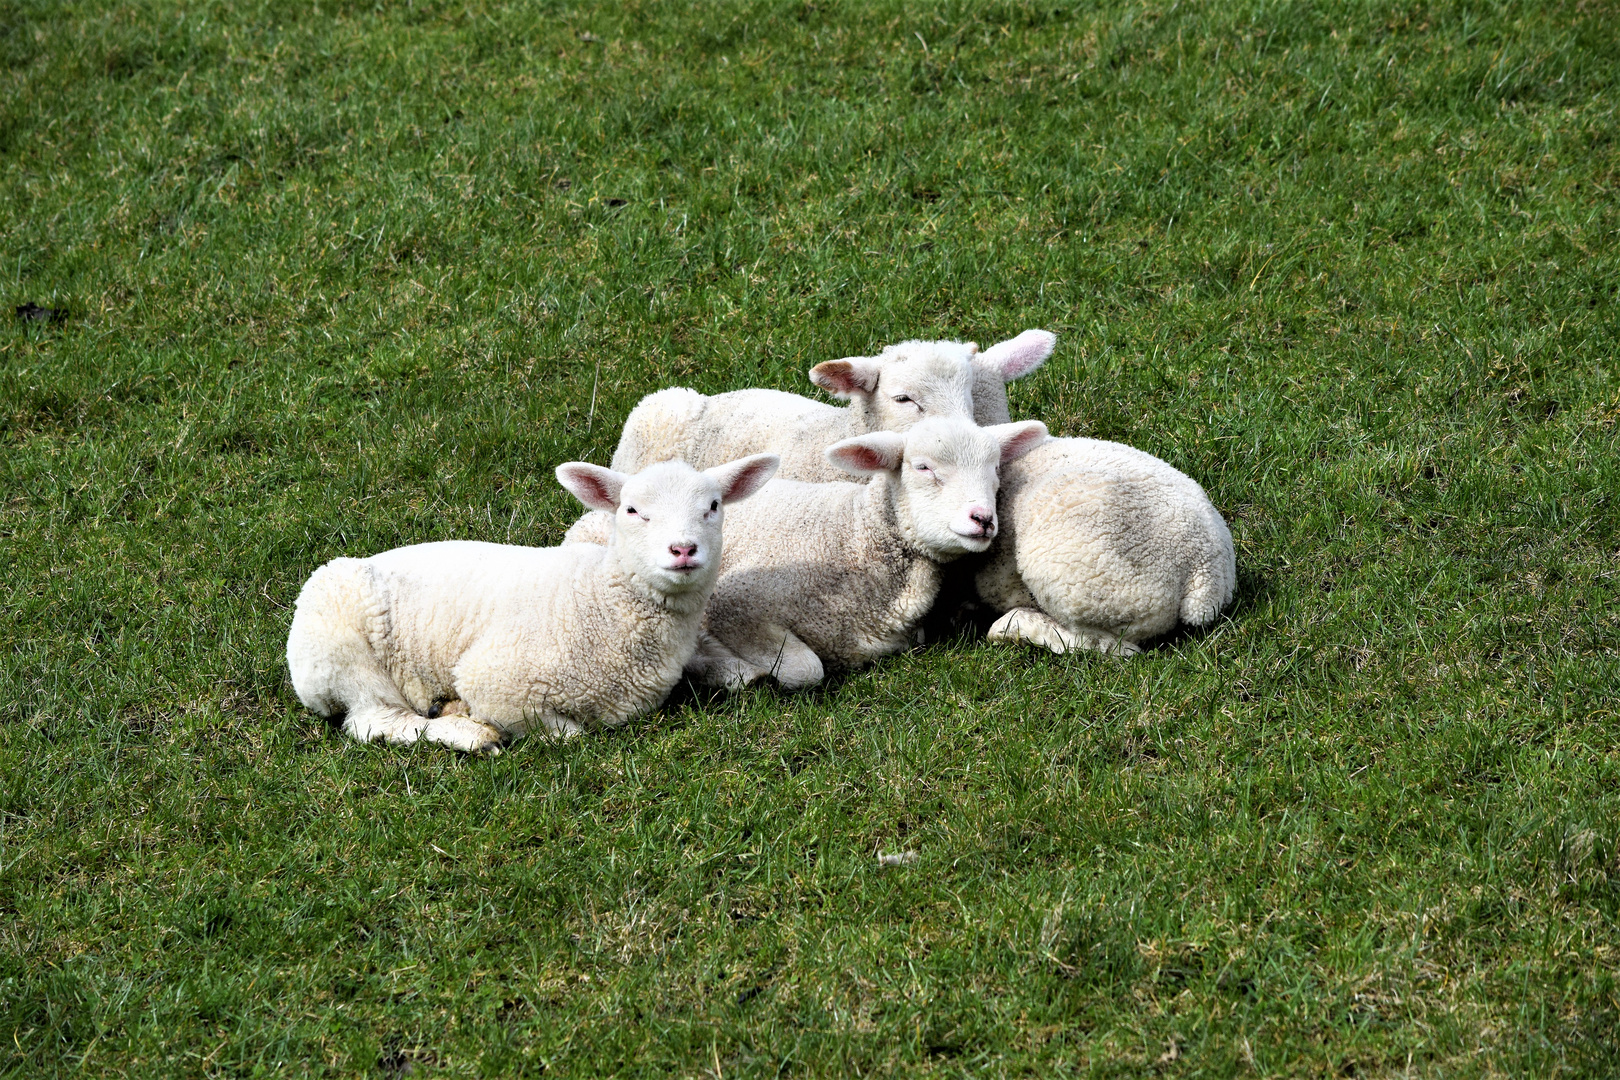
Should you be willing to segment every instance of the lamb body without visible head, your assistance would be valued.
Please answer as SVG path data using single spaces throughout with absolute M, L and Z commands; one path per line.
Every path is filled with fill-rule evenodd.
M 558 479 L 586 505 L 613 515 L 614 544 L 534 548 L 461 541 L 414 545 L 364 559 L 338 558 L 315 571 L 300 593 L 288 640 L 288 663 L 299 700 L 324 716 L 344 715 L 344 729 L 356 739 L 411 743 L 423 738 L 464 750 L 491 750 L 538 725 L 554 735 L 613 725 L 656 707 L 667 696 L 696 646 L 704 607 L 717 581 L 725 506 L 756 491 L 775 471 L 774 455 L 758 455 L 700 472 L 681 462 L 662 463 L 631 476 L 579 462 L 558 467 Z
M 1138 652 L 1140 641 L 1173 630 L 1179 621 L 1200 627 L 1212 621 L 1233 595 L 1237 578 L 1232 541 L 1224 520 L 1197 483 L 1157 457 L 1121 444 L 1088 439 L 1053 438 L 1004 470 L 1000 506 L 1003 528 L 977 581 L 980 596 L 1002 614 L 990 631 L 992 639 L 1021 640 L 1060 652 L 1081 647 L 1128 654 Z
M 996 497 L 998 469 L 1047 437 L 1044 425 L 1033 421 L 981 429 L 962 417 L 924 419 L 905 433 L 876 432 L 841 441 L 826 450 L 827 457 L 848 471 L 871 477 L 870 482 L 807 483 L 775 479 L 733 515 L 728 525 L 719 581 L 707 608 L 703 640 L 687 671 L 701 683 L 736 686 L 771 673 L 790 689 L 819 682 L 827 664 L 848 668 L 906 647 L 939 592 L 940 565 L 966 553 L 987 551 L 997 532 Z

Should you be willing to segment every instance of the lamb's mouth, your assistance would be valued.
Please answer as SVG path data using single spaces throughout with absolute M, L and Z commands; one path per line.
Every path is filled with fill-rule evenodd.
M 697 562 L 689 562 L 672 565 L 665 569 L 677 574 L 688 574 L 702 569 L 704 564 Z

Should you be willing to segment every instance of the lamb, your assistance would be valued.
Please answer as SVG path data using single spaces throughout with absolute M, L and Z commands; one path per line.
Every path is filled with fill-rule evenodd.
M 847 482 L 849 477 L 824 458 L 822 450 L 838 440 L 878 430 L 905 431 L 926 416 L 974 416 L 982 426 L 1008 421 L 1004 383 L 1037 369 L 1053 351 L 1055 336 L 1044 330 L 1028 330 L 981 353 L 973 342 L 908 341 L 886 347 L 877 357 L 852 357 L 820 363 L 810 370 L 810 381 L 850 404 L 841 408 L 777 390 L 749 389 L 709 396 L 676 386 L 645 396 L 630 413 L 611 463 L 614 469 L 631 473 L 659 460 L 681 458 L 701 468 L 748 453 L 772 452 L 782 456 L 779 478 L 812 482 Z M 988 412 L 977 411 L 982 397 Z
M 1000 497 L 1002 529 L 976 582 L 980 597 L 1002 614 L 989 630 L 990 639 L 1029 642 L 1059 653 L 1082 647 L 1126 655 L 1137 653 L 1143 640 L 1170 631 L 1180 622 L 1200 627 L 1213 621 L 1234 594 L 1236 571 L 1232 539 L 1224 520 L 1197 483 L 1157 457 L 1121 444 L 1081 438 L 1053 438 L 1005 469 Z
M 659 463 L 633 476 L 577 461 L 557 467 L 557 480 L 587 506 L 612 515 L 612 544 L 533 548 L 464 541 L 429 543 L 395 549 L 366 559 L 338 558 L 316 570 L 299 595 L 286 649 L 293 685 L 302 703 L 324 716 L 344 715 L 344 730 L 356 739 L 412 743 L 422 738 L 465 751 L 491 751 L 538 724 L 553 735 L 572 735 L 591 727 L 615 725 L 661 705 L 694 652 L 706 603 L 718 579 L 724 507 L 747 497 L 768 481 L 779 459 L 761 453 L 701 472 L 682 462 Z
M 820 681 L 826 666 L 851 667 L 906 647 L 940 591 L 941 565 L 966 553 L 987 551 L 997 532 L 996 495 L 999 468 L 1025 453 L 1048 436 L 1044 424 L 1034 421 L 980 428 L 961 416 L 924 419 L 905 433 L 877 432 L 842 440 L 825 449 L 827 460 L 870 481 L 815 484 L 777 479 L 768 484 L 729 520 L 719 580 L 708 606 L 703 638 L 687 672 L 698 683 L 736 687 L 772 673 L 785 688 L 798 689 Z
M 778 390 L 749 389 L 708 396 L 678 386 L 646 395 L 629 414 L 612 460 L 613 469 L 633 472 L 653 462 L 677 456 L 698 466 L 753 452 L 775 452 L 782 458 L 778 479 L 811 482 L 848 482 L 851 475 L 831 465 L 822 452 L 835 441 L 877 430 L 905 431 L 926 416 L 973 416 L 982 427 L 1009 422 L 1005 383 L 1034 371 L 1051 355 L 1057 338 L 1048 331 L 1031 329 L 979 353 L 975 342 L 908 341 L 886 347 L 877 357 L 851 357 L 822 363 L 810 369 L 810 381 L 851 403 L 844 409 Z M 607 543 L 610 518 L 587 512 L 570 527 L 564 538 L 567 543 Z

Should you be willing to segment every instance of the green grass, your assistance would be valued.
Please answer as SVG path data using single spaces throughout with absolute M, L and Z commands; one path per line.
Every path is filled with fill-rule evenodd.
M 0 1 L 0 1076 L 599 1075 L 1577 1076 L 1620 1071 L 1620 607 L 1620 372 L 1620 10 L 1610 3 L 1233 2 L 900 4 L 207 3 Z M 1219 625 L 1130 660 L 1053 656 L 958 640 L 894 658 L 808 694 L 686 695 L 626 730 L 484 759 L 348 743 L 297 705 L 281 658 L 293 597 L 322 560 L 448 537 L 551 544 L 578 510 L 550 477 L 560 460 L 607 460 L 629 406 L 657 386 L 808 388 L 809 365 L 916 335 L 997 340 L 1034 325 L 1061 333 L 1055 358 L 1013 391 L 1014 414 L 1153 451 L 1203 483 L 1234 529 L 1240 595 Z M 9 318 L 25 301 L 70 310 L 56 326 Z M 917 850 L 915 866 L 879 868 L 876 850 Z

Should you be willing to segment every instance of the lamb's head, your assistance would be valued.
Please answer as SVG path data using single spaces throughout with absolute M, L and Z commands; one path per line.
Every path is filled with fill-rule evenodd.
M 972 416 L 980 424 L 1001 423 L 1009 419 L 1004 383 L 1035 370 L 1052 352 L 1056 338 L 1045 330 L 1028 330 L 981 353 L 974 342 L 940 341 L 908 341 L 888 346 L 876 357 L 849 357 L 820 364 L 810 370 L 811 381 L 836 396 L 850 401 L 866 431 L 905 431 L 929 416 Z
M 948 341 L 908 341 L 888 346 L 876 357 L 849 357 L 816 365 L 809 371 L 810 380 L 833 395 L 850 401 L 860 425 L 867 431 L 905 431 L 927 417 L 973 415 L 974 370 L 971 361 L 978 348 L 971 343 Z
M 999 528 L 996 505 L 1000 467 L 1024 455 L 1047 438 L 1047 427 L 1037 420 L 981 428 L 961 416 L 923 420 L 904 433 L 878 432 L 842 440 L 825 450 L 828 460 L 846 471 L 859 475 L 891 474 L 894 505 L 900 525 L 919 548 L 939 562 L 988 549 Z
M 724 506 L 756 492 L 774 474 L 780 459 L 774 454 L 757 454 L 700 472 L 679 459 L 657 463 L 632 476 L 579 461 L 559 466 L 555 472 L 560 483 L 590 509 L 605 511 L 614 515 L 613 547 L 622 567 L 662 595 L 677 595 L 711 588 L 719 568 Z

